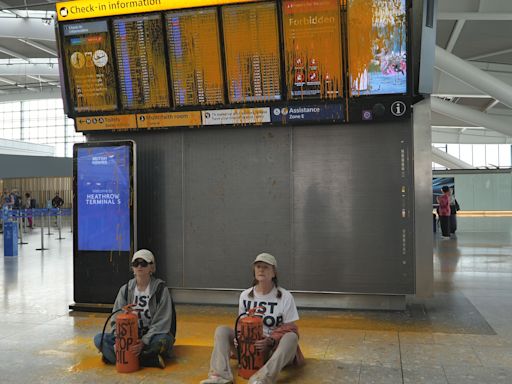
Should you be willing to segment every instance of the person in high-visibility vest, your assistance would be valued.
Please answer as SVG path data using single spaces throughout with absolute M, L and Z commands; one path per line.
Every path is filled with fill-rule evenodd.
M 278 285 L 277 272 L 277 262 L 274 256 L 268 253 L 260 253 L 253 262 L 253 272 L 254 278 L 252 286 L 241 293 L 239 300 L 239 314 L 246 313 L 252 308 L 258 307 L 256 313 L 263 318 L 263 338 L 255 342 L 255 348 L 266 355 L 266 364 L 249 378 L 248 384 L 271 384 L 276 382 L 278 374 L 286 365 L 293 364 L 300 365 L 305 361 L 298 345 L 298 328 L 294 322 L 300 319 L 292 294 Z M 233 375 L 229 365 L 230 352 L 234 351 L 236 341 L 233 328 L 226 326 L 219 326 L 216 330 L 214 338 L 214 347 L 211 357 L 208 378 L 199 383 L 204 384 L 233 384 Z
M 102 354 L 103 361 L 108 364 L 116 364 L 115 346 L 116 332 L 115 326 L 117 313 L 122 307 L 133 304 L 132 309 L 138 312 L 139 342 L 130 346 L 129 350 L 138 356 L 141 366 L 165 368 L 165 361 L 174 344 L 176 332 L 176 317 L 172 298 L 164 281 L 153 276 L 156 271 L 156 262 L 153 253 L 145 248 L 134 253 L 132 260 L 132 269 L 135 277 L 120 288 L 115 301 L 113 309 L 114 314 L 111 321 L 112 333 L 100 333 L 95 336 L 94 341 L 95 345 Z

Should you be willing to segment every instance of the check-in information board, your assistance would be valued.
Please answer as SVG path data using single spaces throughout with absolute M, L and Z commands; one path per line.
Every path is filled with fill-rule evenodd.
M 214 7 L 206 9 L 167 13 L 166 19 L 170 64 L 170 69 L 173 81 L 172 85 L 174 105 L 178 106 L 197 105 L 212 105 L 224 103 L 224 89 L 221 56 L 219 42 L 219 33 L 217 11 Z
M 121 104 L 126 109 L 147 109 L 163 107 L 169 107 L 166 65 L 161 17 L 158 13 L 150 16 L 140 16 L 116 19 L 113 21 L 114 39 L 117 61 L 117 67 L 120 86 Z
M 57 3 L 59 25 L 59 51 L 65 75 L 65 90 L 69 116 L 74 117 L 77 131 L 147 129 L 179 126 L 242 125 L 274 125 L 346 122 L 406 118 L 410 115 L 410 100 L 407 65 L 407 0 L 189 0 L 136 2 L 127 0 L 92 0 Z M 379 99 L 364 97 L 379 95 Z
M 260 101 L 277 100 L 281 99 L 280 78 L 280 62 L 276 3 L 267 3 L 245 5 L 229 6 L 223 8 L 223 18 L 226 64 L 226 71 L 230 102 L 234 103 Z
M 63 29 L 66 64 L 69 82 L 68 88 L 74 112 L 107 111 L 117 110 L 117 99 L 111 48 L 107 21 L 88 22 L 65 24 Z

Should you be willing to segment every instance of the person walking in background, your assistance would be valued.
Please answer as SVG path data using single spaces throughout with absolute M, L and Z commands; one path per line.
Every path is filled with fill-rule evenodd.
M 51 202 L 53 208 L 55 208 L 59 209 L 59 213 L 56 215 L 55 216 L 55 226 L 58 226 L 58 220 L 57 216 L 59 216 L 61 207 L 64 205 L 64 200 L 59 196 L 59 192 L 56 192 L 54 197 Z
M 52 200 L 52 207 L 55 208 L 61 208 L 64 204 L 64 200 L 60 197 L 59 192 L 56 192 L 54 197 Z
M 457 213 L 460 209 L 459 203 L 457 201 L 454 195 L 454 191 L 452 186 L 452 190 L 450 196 L 450 233 L 452 237 L 455 237 L 455 233 L 457 229 Z
M 450 203 L 450 196 L 451 196 L 449 187 L 445 185 L 442 188 L 443 195 L 437 197 L 437 201 L 439 205 L 439 218 L 441 227 L 442 237 L 446 239 L 446 238 L 450 238 L 450 218 L 451 214 Z
M 24 209 L 29 210 L 32 208 L 32 203 L 31 194 L 28 192 L 25 193 L 25 198 Z M 27 212 L 27 219 L 28 227 L 31 228 L 32 228 L 33 225 L 32 220 L 32 214 Z

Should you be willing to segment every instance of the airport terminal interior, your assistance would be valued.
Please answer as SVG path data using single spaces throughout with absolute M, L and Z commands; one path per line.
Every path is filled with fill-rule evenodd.
M 0 186 L 2 210 L 0 230 L 0 383 L 197 383 L 208 377 L 216 327 L 223 324 L 235 329 L 239 294 L 252 280 L 251 262 L 262 251 L 276 255 L 279 284 L 294 295 L 300 318 L 296 323 L 305 365 L 284 367 L 275 383 L 418 384 L 512 384 L 512 32 L 512 0 L 314 0 L 74 1 L 0 0 Z M 165 281 L 174 301 L 177 321 L 176 341 L 163 367 L 142 367 L 130 373 L 120 373 L 122 362 L 107 365 L 92 341 L 105 325 L 119 287 L 134 275 L 130 264 L 135 250 L 150 248 L 156 256 L 156 275 Z M 229 360 L 236 384 L 247 384 L 236 357 Z M 444 194 L 451 195 L 451 222 L 441 206 Z

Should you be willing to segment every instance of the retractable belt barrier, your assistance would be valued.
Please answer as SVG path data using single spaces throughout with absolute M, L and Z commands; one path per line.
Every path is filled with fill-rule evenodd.
M 27 244 L 29 243 L 23 241 L 23 233 L 26 233 L 26 219 L 39 217 L 41 232 L 41 246 L 35 250 L 48 250 L 44 246 L 44 218 L 47 217 L 48 230 L 47 235 L 51 235 L 50 230 L 51 223 L 50 221 L 50 217 L 56 217 L 59 236 L 55 239 L 59 240 L 66 239 L 61 236 L 62 224 L 62 217 L 67 216 L 71 217 L 72 213 L 72 210 L 68 208 L 36 208 L 32 209 L 2 209 L 2 219 L 4 223 L 13 222 L 17 222 L 19 237 L 19 245 Z

